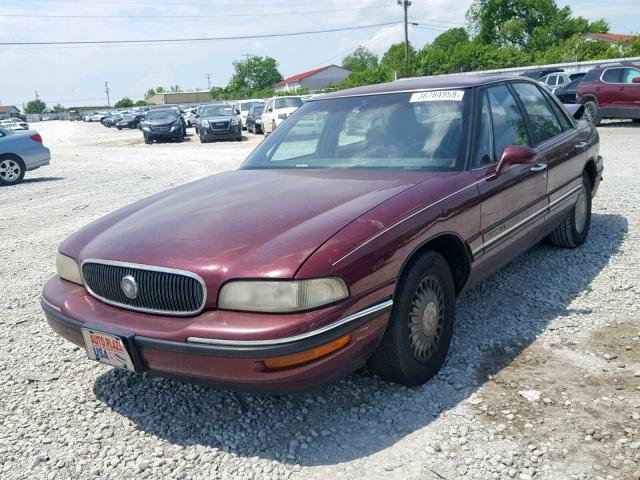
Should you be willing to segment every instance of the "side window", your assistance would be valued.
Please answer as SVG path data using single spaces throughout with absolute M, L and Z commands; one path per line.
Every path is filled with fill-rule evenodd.
M 632 84 L 634 78 L 640 77 L 640 71 L 639 69 L 631 68 L 626 68 L 624 69 L 623 78 L 623 83 L 628 84 Z
M 557 118 L 560 122 L 563 132 L 570 129 L 575 127 L 573 125 L 562 108 L 558 105 L 556 101 L 551 98 L 546 94 L 545 97 L 555 113 Z
M 493 135 L 493 130 L 490 105 L 489 104 L 489 99 L 486 92 L 482 96 L 482 103 L 478 139 L 474 160 L 473 168 L 478 168 L 487 166 L 496 162 L 494 154 Z
M 612 68 L 606 70 L 602 76 L 602 80 L 607 83 L 622 83 L 622 75 L 623 69 L 619 68 Z
M 507 146 L 514 145 L 530 145 L 530 141 L 526 124 L 518 105 L 507 86 L 502 85 L 487 89 L 493 124 L 494 140 L 494 158 L 499 159 Z
M 540 144 L 562 133 L 562 128 L 555 114 L 540 90 L 535 85 L 523 83 L 512 84 L 524 106 L 526 112 L 532 126 L 534 136 L 536 141 L 536 145 Z

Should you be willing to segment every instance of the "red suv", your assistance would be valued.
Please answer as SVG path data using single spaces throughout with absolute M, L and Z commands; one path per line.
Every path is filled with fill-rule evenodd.
M 600 121 L 605 118 L 626 119 L 633 119 L 635 123 L 640 123 L 640 67 L 630 64 L 595 68 L 587 73 L 578 87 L 576 95 L 577 102 L 585 106 L 585 114 L 595 125 L 599 125 Z

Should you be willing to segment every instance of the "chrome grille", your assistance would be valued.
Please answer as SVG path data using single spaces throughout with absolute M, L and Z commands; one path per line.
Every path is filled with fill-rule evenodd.
M 150 132 L 161 133 L 167 133 L 171 131 L 172 125 L 168 125 L 166 126 L 151 126 L 150 130 L 152 131 Z
M 154 313 L 173 315 L 194 315 L 203 309 L 206 299 L 206 288 L 202 278 L 190 272 L 159 267 L 111 261 L 87 260 L 82 264 L 82 273 L 87 290 L 95 297 L 109 304 L 133 310 Z M 126 275 L 134 278 L 138 288 L 136 297 L 132 299 L 126 296 L 121 287 L 121 281 Z

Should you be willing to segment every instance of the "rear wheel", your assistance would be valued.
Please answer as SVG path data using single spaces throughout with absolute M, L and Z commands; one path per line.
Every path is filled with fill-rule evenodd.
M 591 218 L 591 206 L 592 201 L 591 194 L 591 183 L 586 173 L 583 173 L 582 185 L 577 199 L 573 208 L 566 216 L 558 227 L 552 231 L 548 238 L 549 242 L 555 246 L 565 248 L 576 248 L 584 243 L 589 233 Z
M 584 104 L 584 108 L 585 112 L 584 115 L 585 119 L 592 123 L 592 124 L 596 126 L 600 125 L 601 121 L 597 104 L 593 101 L 589 101 Z
M 19 157 L 11 155 L 0 156 L 0 185 L 6 186 L 18 184 L 23 180 L 26 170 L 23 162 Z
M 445 360 L 453 333 L 455 301 L 455 290 L 452 275 L 447 262 L 441 255 L 433 251 L 427 251 L 409 265 L 399 282 L 394 299 L 394 304 L 387 330 L 377 350 L 368 362 L 372 370 L 385 379 L 408 386 L 415 386 L 425 383 L 438 372 Z

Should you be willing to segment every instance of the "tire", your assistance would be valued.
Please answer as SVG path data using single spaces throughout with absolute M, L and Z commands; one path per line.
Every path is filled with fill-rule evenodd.
M 384 379 L 407 386 L 417 386 L 426 382 L 438 372 L 445 360 L 453 333 L 455 313 L 455 289 L 452 275 L 448 263 L 441 255 L 433 251 L 427 251 L 408 265 L 399 281 L 394 298 L 394 303 L 387 329 L 378 348 L 369 361 L 370 369 Z
M 235 138 L 235 139 L 237 142 L 241 142 L 242 140 L 242 135 L 240 135 Z
M 144 135 L 144 143 L 147 144 L 147 145 L 152 143 L 151 139 L 146 135 Z
M 209 140 L 205 139 L 201 134 L 200 136 L 200 142 L 204 144 L 209 142 L 207 141 Z
M 122 127 L 118 126 L 117 128 L 120 132 L 122 129 Z
M 584 243 L 590 230 L 592 199 L 591 184 L 587 174 L 583 171 L 582 187 L 576 203 L 560 224 L 551 233 L 548 237 L 548 240 L 552 245 L 563 248 L 576 248 Z
M 640 123 L 640 119 L 633 119 L 633 123 L 637 123 L 636 124 Z
M 584 105 L 584 117 L 594 125 L 599 126 L 601 122 L 599 111 L 597 104 L 593 101 L 587 101 Z
M 0 156 L 0 186 L 8 186 L 20 183 L 24 178 L 26 170 L 24 163 L 20 158 L 14 155 L 9 154 Z

